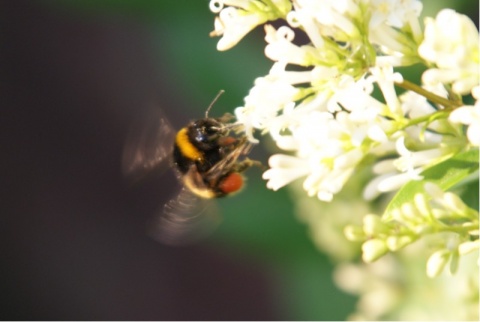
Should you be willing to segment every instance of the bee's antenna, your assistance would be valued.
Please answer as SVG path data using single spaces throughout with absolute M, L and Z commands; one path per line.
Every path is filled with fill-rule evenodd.
M 223 89 L 221 90 L 220 90 L 216 96 L 210 104 L 207 109 L 205 113 L 205 118 L 208 118 L 208 114 L 213 105 L 214 105 L 219 98 L 225 91 Z

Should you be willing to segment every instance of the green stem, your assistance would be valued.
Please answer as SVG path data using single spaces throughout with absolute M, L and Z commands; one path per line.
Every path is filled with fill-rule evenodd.
M 451 111 L 450 109 L 448 110 L 444 110 L 438 111 L 429 115 L 427 115 L 410 120 L 403 128 L 429 121 L 430 123 L 437 119 L 446 118 L 448 117 Z
M 437 230 L 437 232 L 452 232 L 460 234 L 468 235 L 469 232 L 472 231 L 472 227 L 453 226 L 447 226 Z
M 450 108 L 451 109 L 462 106 L 461 102 L 451 101 L 424 89 L 421 87 L 407 80 L 403 80 L 402 82 L 395 82 L 396 85 L 403 88 L 414 92 L 420 95 L 426 97 L 430 101 L 436 104 L 442 105 L 446 109 Z
M 350 54 L 348 50 L 345 50 L 340 47 L 338 43 L 331 39 L 327 37 L 322 37 L 324 40 L 326 47 L 327 45 L 329 50 L 330 49 L 338 54 L 342 57 L 346 58 Z
M 439 119 L 446 118 L 450 115 L 451 111 L 451 109 L 447 109 L 449 110 L 443 110 L 435 112 L 431 114 L 425 115 L 424 116 L 409 120 L 408 122 L 403 121 L 399 121 L 399 126 L 393 130 L 389 131 L 386 132 L 387 136 L 391 136 L 394 133 L 403 130 L 408 127 L 422 123 L 427 122 L 431 123 L 435 120 Z

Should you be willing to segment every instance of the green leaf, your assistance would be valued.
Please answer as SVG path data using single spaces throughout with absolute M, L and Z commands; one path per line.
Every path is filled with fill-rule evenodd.
M 388 205 L 382 219 L 387 220 L 392 220 L 392 211 L 399 208 L 404 203 L 412 202 L 415 194 L 423 191 L 423 187 L 426 182 L 430 182 L 436 184 L 444 191 L 458 183 L 463 179 L 478 170 L 479 166 L 479 153 L 478 149 L 474 149 L 457 154 L 442 162 L 425 170 L 421 174 L 425 179 L 418 181 L 411 181 L 403 186 L 397 193 Z

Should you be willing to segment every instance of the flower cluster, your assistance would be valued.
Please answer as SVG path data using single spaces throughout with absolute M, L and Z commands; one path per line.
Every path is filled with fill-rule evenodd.
M 479 32 L 469 18 L 450 9 L 441 10 L 435 18 L 425 18 L 423 30 L 419 19 L 423 4 L 416 0 L 211 0 L 211 10 L 218 15 L 212 35 L 222 37 L 218 44 L 218 50 L 226 50 L 237 44 L 250 30 L 264 23 L 266 45 L 264 54 L 274 62 L 268 74 L 256 79 L 242 106 L 235 109 L 235 115 L 251 142 L 258 142 L 261 135 L 269 134 L 280 151 L 269 158 L 269 168 L 263 175 L 269 189 L 276 190 L 288 185 L 294 189 L 299 182 L 312 203 L 297 195 L 299 217 L 310 225 L 312 236 L 318 247 L 339 261 L 349 260 L 357 253 L 343 242 L 338 227 L 349 240 L 361 242 L 364 261 L 370 263 L 388 253 L 400 256 L 398 251 L 408 245 L 414 248 L 422 241 L 431 251 L 426 265 L 427 277 L 437 277 L 449 263 L 451 273 L 457 271 L 459 257 L 480 248 L 478 212 L 467 206 L 457 194 L 460 190 L 448 191 L 478 178 L 480 135 L 480 83 Z M 362 181 L 362 200 L 348 197 L 349 206 L 358 205 L 358 210 L 367 209 L 374 203 L 366 204 L 379 196 L 393 195 L 382 216 L 368 215 L 363 218 L 363 226 L 353 226 L 358 216 L 337 206 L 322 207 L 342 214 L 316 211 L 315 201 L 329 202 L 340 197 L 348 184 L 362 180 L 367 171 L 370 179 Z M 401 71 L 414 64 L 424 69 L 420 83 L 411 82 Z M 398 301 L 396 290 L 390 290 L 391 300 L 384 307 L 394 307 Z M 368 288 L 359 287 L 360 292 L 374 292 Z M 383 310 L 371 318 L 382 316 Z
M 478 33 L 469 19 L 450 10 L 441 11 L 436 19 L 427 19 L 425 33 L 422 32 L 418 18 L 422 8 L 421 1 L 368 0 L 322 1 L 304 0 L 250 1 L 211 1 L 212 11 L 218 13 L 214 35 L 223 35 L 218 46 L 225 50 L 236 44 L 250 29 L 269 20 L 284 18 L 287 24 L 276 29 L 271 25 L 265 25 L 266 55 L 275 62 L 268 75 L 258 78 L 245 101 L 245 105 L 236 109 L 235 114 L 252 142 L 259 141 L 254 136 L 255 129 L 271 135 L 279 148 L 287 153 L 273 155 L 269 161 L 270 169 L 263 174 L 269 188 L 276 190 L 300 178 L 304 178 L 303 186 L 309 196 L 314 196 L 323 201 L 331 201 L 369 155 L 377 158 L 390 157 L 375 164 L 372 169 L 378 176 L 366 187 L 364 195 L 369 200 L 381 193 L 396 190 L 410 180 L 421 180 L 423 170 L 453 155 L 465 147 L 466 142 L 457 123 L 469 124 L 468 138 L 473 145 L 477 144 L 478 118 L 467 119 L 466 114 L 478 113 L 478 105 L 448 117 L 452 110 L 462 105 L 459 100 L 460 96 L 473 90 L 478 83 Z M 394 68 L 419 62 L 432 67 L 425 71 L 423 87 L 407 82 Z M 294 42 L 295 33 L 304 33 L 311 42 L 300 46 Z M 376 88 L 382 94 L 379 99 L 371 95 Z M 396 86 L 408 89 L 399 97 Z M 444 42 L 445 36 L 456 41 Z M 448 28 L 444 27 L 447 17 L 449 21 Z
M 341 263 L 334 272 L 334 279 L 337 285 L 345 291 L 359 297 L 355 310 L 348 316 L 348 320 L 361 321 L 477 321 L 479 317 L 478 306 L 478 300 L 479 292 L 477 259 L 474 253 L 462 256 L 462 263 L 456 275 L 452 276 L 445 274 L 434 279 L 422 279 L 423 264 L 416 258 L 423 258 L 426 249 L 413 245 L 403 252 L 387 255 L 372 263 Z

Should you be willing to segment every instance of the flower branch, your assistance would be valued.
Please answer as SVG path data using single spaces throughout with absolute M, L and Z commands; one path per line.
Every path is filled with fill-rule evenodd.
M 219 51 L 229 49 L 256 26 L 277 19 L 284 19 L 286 24 L 277 29 L 270 24 L 265 24 L 265 55 L 274 62 L 269 73 L 256 79 L 243 104 L 235 109 L 235 115 L 250 141 L 258 143 L 264 135 L 270 135 L 279 150 L 269 158 L 269 168 L 263 175 L 269 189 L 276 190 L 299 181 L 305 195 L 334 205 L 337 197 L 351 181 L 355 182 L 366 169 L 372 174 L 367 183 L 363 182 L 361 198 L 366 203 L 380 196 L 394 193 L 382 216 L 366 215 L 361 227 L 344 222 L 346 236 L 353 241 L 361 241 L 364 261 L 369 262 L 413 244 L 432 240 L 436 250 L 429 256 L 426 266 L 428 277 L 438 276 L 450 262 L 450 272 L 457 272 L 459 258 L 479 247 L 478 232 L 478 212 L 466 206 L 466 201 L 447 189 L 465 182 L 467 175 L 478 172 L 478 148 L 480 144 L 480 82 L 479 33 L 471 19 L 450 9 L 441 10 L 436 17 L 426 17 L 423 31 L 419 19 L 423 5 L 419 0 L 349 0 L 341 1 L 319 0 L 251 0 L 217 0 L 215 27 L 214 35 L 222 37 L 218 44 Z M 419 84 L 406 79 L 399 68 L 421 63 L 426 68 Z M 303 45 L 296 44 L 295 33 L 299 28 L 310 41 Z M 320 230 L 326 223 L 312 219 L 311 230 Z M 476 101 L 471 105 L 464 105 L 468 94 Z M 326 250 L 331 243 L 325 242 L 321 248 Z M 400 96 L 396 91 L 399 87 L 405 90 Z M 350 210 L 351 220 L 358 219 Z
M 407 80 L 403 80 L 399 82 L 394 83 L 398 86 L 416 93 L 424 97 L 428 100 L 434 103 L 442 106 L 446 109 L 452 109 L 464 105 L 460 102 L 447 99 L 429 91 Z

